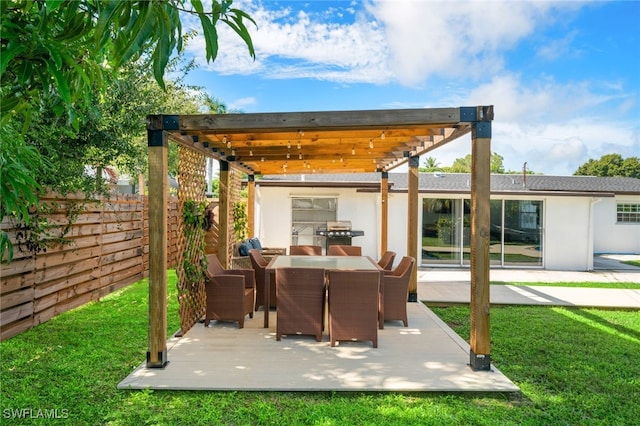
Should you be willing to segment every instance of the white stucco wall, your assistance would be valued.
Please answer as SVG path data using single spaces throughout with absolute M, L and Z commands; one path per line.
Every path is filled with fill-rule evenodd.
M 589 231 L 590 223 L 589 211 L 590 207 L 590 198 L 584 197 L 549 197 L 544 200 L 544 230 L 543 234 L 544 268 L 552 270 L 588 270 L 592 268 L 593 253 L 591 248 Z
M 543 234 L 544 268 L 554 270 L 590 270 L 593 266 L 593 253 L 640 253 L 640 224 L 616 224 L 616 200 L 612 197 L 599 199 L 597 203 L 593 197 L 574 197 L 556 196 L 543 198 L 521 196 L 507 199 L 542 199 L 544 203 Z M 380 192 L 360 192 L 351 188 L 283 188 L 256 185 L 256 216 L 255 220 L 256 234 L 266 247 L 287 247 L 291 246 L 292 214 L 291 197 L 309 197 L 332 196 L 338 198 L 337 220 L 351 220 L 354 229 L 364 230 L 365 236 L 353 238 L 353 244 L 361 246 L 364 254 L 376 259 L 380 256 Z M 389 193 L 388 249 L 396 252 L 396 262 L 407 253 L 406 241 L 407 223 L 407 193 Z M 420 195 L 418 218 L 422 218 L 422 200 L 424 196 Z M 640 202 L 640 197 L 626 197 L 624 201 Z M 593 220 L 594 229 L 589 228 Z M 417 232 L 421 233 L 421 222 Z
M 378 206 L 380 194 L 376 193 L 358 192 L 354 189 L 322 188 L 287 188 L 263 186 L 257 185 L 256 190 L 256 221 L 255 226 L 258 236 L 263 244 L 272 247 L 289 247 L 292 243 L 292 208 L 291 201 L 292 197 L 327 197 L 334 196 L 338 198 L 337 207 L 337 220 L 350 220 L 354 229 L 363 230 L 366 235 L 353 238 L 352 244 L 362 246 L 364 255 L 377 259 L 379 255 L 379 210 Z
M 607 198 L 602 198 L 597 200 L 593 207 L 594 227 L 594 253 L 601 253 L 634 254 L 640 253 L 640 224 L 624 223 L 617 223 L 617 203 L 621 202 L 640 203 L 640 196 L 623 196 L 625 197 Z

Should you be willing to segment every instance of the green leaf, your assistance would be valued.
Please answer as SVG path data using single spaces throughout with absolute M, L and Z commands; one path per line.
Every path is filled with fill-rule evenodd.
M 155 19 L 154 12 L 147 2 L 140 3 L 140 13 L 129 33 L 121 33 L 116 40 L 118 42 L 114 66 L 118 68 L 134 56 L 142 51 L 145 43 L 153 33 L 154 29 Z
M 64 0 L 46 0 L 45 4 L 47 9 L 49 13 L 54 11 L 60 8 L 65 2 Z
M 17 74 L 18 82 L 23 85 L 27 86 L 31 84 L 30 80 L 32 75 L 32 66 L 30 61 L 26 60 L 21 62 L 18 67 Z
M 47 62 L 47 69 L 49 73 L 53 76 L 56 83 L 57 90 L 59 95 L 66 104 L 71 104 L 71 94 L 69 90 L 68 83 L 65 77 L 61 71 L 54 66 L 51 62 Z
M 115 0 L 111 0 L 104 2 L 100 2 L 105 6 L 100 12 L 97 19 L 94 31 L 95 41 L 98 46 L 104 46 L 104 45 L 109 37 L 109 27 L 114 20 L 114 18 L 121 10 L 127 2 L 122 2 Z
M 255 52 L 250 34 L 243 21 L 241 17 L 233 16 L 232 17 L 233 22 L 226 18 L 220 19 L 224 22 L 234 30 L 243 40 L 247 46 L 251 57 L 255 60 Z
M 27 49 L 24 45 L 10 41 L 7 45 L 6 49 L 4 50 L 0 56 L 0 76 L 2 76 L 6 70 L 9 62 L 24 51 Z
M 13 245 L 8 235 L 5 231 L 0 231 L 0 263 L 11 263 L 13 259 L 14 255 Z M 6 258 L 4 257 L 6 253 Z
M 155 49 L 152 55 L 153 63 L 153 69 L 154 77 L 160 86 L 165 89 L 164 79 L 163 78 L 165 69 L 171 54 L 172 48 L 169 17 L 164 11 L 159 11 L 157 18 L 158 23 L 156 26 L 158 41 Z

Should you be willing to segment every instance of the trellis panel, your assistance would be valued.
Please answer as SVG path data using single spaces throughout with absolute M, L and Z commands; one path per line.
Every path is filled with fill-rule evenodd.
M 205 156 L 198 152 L 179 146 L 178 177 L 179 182 L 178 197 L 178 221 L 176 241 L 178 250 L 176 271 L 178 280 L 178 291 L 181 332 L 185 333 L 204 316 L 205 310 L 206 298 L 202 276 L 196 277 L 187 273 L 185 266 L 198 267 L 202 265 L 203 258 L 205 254 L 205 230 L 201 228 L 186 229 L 188 225 L 184 223 L 183 214 L 186 201 L 192 201 L 198 203 L 205 203 L 205 189 L 206 163 Z

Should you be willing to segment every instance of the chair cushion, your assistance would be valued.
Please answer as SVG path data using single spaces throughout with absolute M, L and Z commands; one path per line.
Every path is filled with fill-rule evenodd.
M 261 250 L 262 248 L 261 244 L 258 238 L 256 237 L 248 240 L 254 250 L 255 249 Z
M 253 246 L 248 242 L 247 242 L 240 244 L 240 245 L 238 249 L 240 257 L 241 256 L 248 256 L 249 254 L 249 250 L 253 249 Z

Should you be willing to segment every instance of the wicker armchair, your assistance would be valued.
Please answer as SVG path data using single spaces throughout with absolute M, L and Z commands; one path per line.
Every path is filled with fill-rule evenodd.
M 322 255 L 322 247 L 313 245 L 291 245 L 289 249 L 290 255 Z
M 415 258 L 404 256 L 396 268 L 392 271 L 385 271 L 383 281 L 383 314 L 384 320 L 402 320 L 405 327 L 408 326 L 407 308 L 408 290 L 409 281 L 415 264 Z
M 205 284 L 206 302 L 206 308 L 204 325 L 208 326 L 211 320 L 228 321 L 237 321 L 240 329 L 244 327 L 244 321 L 247 313 L 252 319 L 255 294 L 255 285 L 254 270 L 225 270 L 215 255 L 207 255 L 208 265 Z
M 276 340 L 280 341 L 282 335 L 314 335 L 317 342 L 321 341 L 324 322 L 325 282 L 325 273 L 323 269 L 298 268 L 278 268 L 275 272 L 275 284 L 278 303 L 277 313 Z
M 328 270 L 329 318 L 329 333 L 331 346 L 334 347 L 336 341 L 345 340 L 372 340 L 373 347 L 377 349 L 378 339 L 378 316 L 380 284 L 382 271 L 342 270 Z
M 361 246 L 342 245 L 329 245 L 327 252 L 327 255 L 332 256 L 361 256 L 362 254 Z
M 263 306 L 264 304 L 265 278 L 267 272 L 266 269 L 268 262 L 262 255 L 259 249 L 254 249 L 249 251 L 249 257 L 255 274 L 256 282 L 256 291 L 255 310 L 257 311 L 261 305 L 265 311 L 269 308 Z M 269 303 L 271 308 L 275 308 L 277 303 L 275 283 L 272 278 L 270 281 L 270 291 L 269 295 L 270 299 Z
M 391 251 L 386 251 L 377 263 L 382 269 L 388 271 L 392 270 L 393 264 L 396 254 L 395 252 Z

